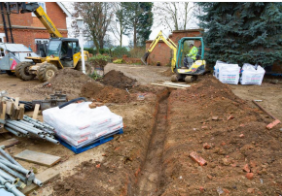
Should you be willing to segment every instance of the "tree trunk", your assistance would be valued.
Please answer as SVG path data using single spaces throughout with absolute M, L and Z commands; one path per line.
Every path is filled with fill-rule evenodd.
M 100 49 L 103 49 L 104 43 L 103 39 L 102 39 L 98 41 L 100 42 L 99 43 Z
M 99 52 L 100 46 L 99 48 L 99 44 L 97 40 L 98 39 L 93 39 L 95 47 L 96 47 L 97 52 Z
M 120 34 L 120 45 L 122 48 L 122 34 Z
M 183 30 L 186 30 L 187 21 L 188 9 L 189 3 L 185 2 L 185 13 L 184 26 Z
M 134 35 L 133 33 L 134 42 L 133 40 L 134 48 L 138 47 L 137 46 L 137 42 L 136 35 L 137 34 L 136 29 L 136 25 L 134 25 Z
M 119 35 L 120 37 L 119 42 L 120 40 L 120 45 L 122 48 L 122 40 L 123 32 L 122 23 L 120 21 L 120 35 Z

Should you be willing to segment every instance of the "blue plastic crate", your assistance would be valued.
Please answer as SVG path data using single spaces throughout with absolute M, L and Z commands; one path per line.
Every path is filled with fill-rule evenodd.
M 67 143 L 63 140 L 61 138 L 57 138 L 61 144 L 75 153 L 78 154 L 82 152 L 86 151 L 100 145 L 112 140 L 114 135 L 118 135 L 123 133 L 123 129 L 121 129 L 119 130 L 114 132 L 107 135 L 101 137 L 94 141 L 94 143 L 89 144 L 86 146 L 82 147 L 78 147 L 78 148 Z

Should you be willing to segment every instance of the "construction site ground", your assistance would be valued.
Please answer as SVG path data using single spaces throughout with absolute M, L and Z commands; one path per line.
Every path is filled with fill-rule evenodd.
M 29 101 L 36 99 L 44 99 L 53 91 L 62 89 L 72 98 L 84 96 L 93 101 L 100 101 L 109 107 L 111 111 L 123 117 L 124 123 L 124 134 L 118 135 L 112 141 L 79 154 L 75 154 L 63 146 L 32 138 L 17 138 L 21 143 L 8 149 L 9 153 L 13 155 L 27 149 L 63 157 L 61 161 L 52 168 L 60 171 L 60 177 L 53 180 L 29 195 L 54 196 L 136 195 L 161 195 L 165 196 L 180 195 L 282 195 L 282 156 L 281 149 L 282 133 L 280 124 L 269 131 L 265 126 L 274 120 L 253 105 L 252 100 L 262 100 L 259 104 L 276 117 L 282 120 L 282 84 L 278 82 L 274 84 L 267 80 L 260 86 L 225 85 L 208 75 L 200 77 L 198 81 L 186 89 L 175 89 L 150 85 L 153 83 L 159 83 L 170 80 L 170 73 L 166 67 L 118 64 L 108 64 L 105 69 L 106 77 L 111 78 L 110 84 L 101 84 L 73 72 L 66 71 L 51 81 L 49 86 L 45 87 L 38 80 L 26 81 L 4 74 L 0 75 L 0 90 L 6 90 L 9 97 L 18 97 L 22 100 Z M 18 161 L 27 168 L 33 168 L 38 174 L 49 168 L 24 161 Z M 194 151 L 206 161 L 207 165 L 201 166 L 188 156 Z M 8 133 L 0 134 L 0 142 L 15 137 Z M 145 96 L 145 100 L 138 100 L 139 95 Z M 70 76 L 68 80 L 61 75 Z M 120 85 L 120 80 L 126 83 Z M 38 117 L 42 121 L 42 114 Z

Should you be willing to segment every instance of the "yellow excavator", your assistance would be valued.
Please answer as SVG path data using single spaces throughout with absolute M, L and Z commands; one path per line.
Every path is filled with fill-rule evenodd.
M 70 68 L 82 71 L 82 63 L 81 50 L 79 44 L 79 40 L 74 38 L 63 38 L 63 37 L 54 24 L 45 12 L 43 8 L 37 3 L 31 3 L 17 2 L 12 5 L 18 4 L 17 5 L 21 13 L 28 13 L 33 12 L 42 23 L 48 31 L 50 35 L 50 39 L 47 50 L 47 57 L 26 57 L 27 59 L 31 59 L 33 63 L 27 62 L 21 62 L 16 66 L 15 71 L 16 76 L 24 80 L 32 80 L 37 76 L 38 79 L 43 82 L 47 81 L 54 76 L 56 71 L 59 69 Z M 85 62 L 86 75 L 91 72 L 91 65 L 87 62 Z M 84 57 L 85 61 L 88 60 L 89 53 L 86 51 L 84 51 Z
M 173 51 L 173 53 L 171 61 L 171 70 L 175 74 L 171 76 L 171 81 L 173 82 L 184 81 L 188 83 L 197 80 L 197 79 L 199 75 L 203 75 L 205 72 L 206 62 L 204 59 L 204 43 L 202 37 L 185 37 L 181 38 L 178 42 L 178 47 L 170 38 L 166 39 L 163 35 L 161 30 L 155 39 L 151 44 L 148 50 L 145 54 L 141 59 L 142 62 L 146 65 L 147 65 L 147 60 L 150 54 L 154 49 L 158 42 L 161 40 Z M 195 61 L 188 67 L 184 66 L 184 59 L 187 54 L 188 54 L 189 50 L 189 46 L 191 43 L 191 41 L 199 41 L 201 45 L 200 46 L 199 53 L 198 53 L 196 61 Z

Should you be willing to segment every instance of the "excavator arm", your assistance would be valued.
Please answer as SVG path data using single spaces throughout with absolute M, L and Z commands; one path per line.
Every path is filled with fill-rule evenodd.
M 33 12 L 42 23 L 48 31 L 51 37 L 54 38 L 59 38 L 63 37 L 56 27 L 52 21 L 41 6 L 37 3 L 22 3 L 21 8 L 21 13 Z
M 173 56 L 171 62 L 171 66 L 175 66 L 176 62 L 177 51 L 177 47 L 175 43 L 170 39 L 168 38 L 167 40 L 163 35 L 161 30 L 155 39 L 151 44 L 148 50 L 145 54 L 141 59 L 142 62 L 146 65 L 147 65 L 147 60 L 150 54 L 154 49 L 158 42 L 161 40 L 173 51 Z

